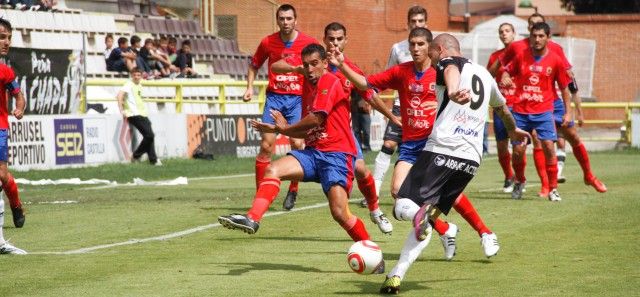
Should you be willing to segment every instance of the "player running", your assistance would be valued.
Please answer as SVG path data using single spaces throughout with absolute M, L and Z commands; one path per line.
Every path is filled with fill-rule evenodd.
M 260 131 L 272 133 L 278 132 L 291 137 L 305 138 L 306 146 L 305 150 L 292 150 L 288 154 L 269 165 L 255 195 L 252 206 L 246 215 L 234 214 L 219 217 L 218 221 L 228 229 L 239 229 L 251 235 L 258 230 L 260 221 L 279 192 L 281 180 L 312 181 L 319 182 L 329 202 L 329 207 L 334 220 L 339 223 L 354 241 L 366 240 L 370 238 L 363 221 L 351 213 L 348 204 L 348 199 L 352 184 L 354 163 L 357 152 L 354 138 L 350 125 L 350 108 L 349 95 L 345 93 L 339 78 L 327 71 L 328 63 L 325 48 L 318 44 L 310 44 L 302 50 L 302 59 L 306 74 L 305 78 L 303 98 L 305 117 L 296 124 L 288 125 L 279 111 L 270 111 L 274 118 L 274 124 L 256 122 L 252 122 L 252 126 Z
M 306 46 L 313 43 L 318 43 L 315 39 L 301 32 L 296 30 L 297 17 L 295 8 L 288 4 L 283 4 L 276 10 L 276 17 L 279 31 L 263 38 L 249 64 L 247 79 L 247 89 L 243 97 L 244 102 L 250 101 L 253 96 L 253 85 L 256 73 L 267 59 L 270 68 L 271 64 L 285 57 L 297 65 L 301 64 L 300 52 Z M 261 122 L 274 124 L 270 114 L 270 110 L 279 110 L 287 120 L 290 125 L 299 121 L 301 116 L 301 96 L 304 77 L 295 73 L 275 74 L 269 68 L 268 75 L 269 84 L 267 89 L 265 105 Z M 271 132 L 262 132 L 260 150 L 256 158 L 255 168 L 256 188 L 260 184 L 267 168 L 271 162 L 271 158 L 273 154 L 276 134 Z M 292 181 L 283 204 L 285 211 L 293 208 L 297 199 L 298 181 Z M 304 144 L 302 139 L 292 138 L 290 140 L 292 149 L 302 149 Z
M 13 214 L 14 223 L 17 228 L 21 228 L 24 223 L 24 216 L 19 197 L 17 184 L 8 169 L 8 144 L 9 136 L 8 105 L 7 94 L 10 94 L 15 100 L 15 107 L 11 113 L 16 119 L 20 120 L 24 116 L 25 102 L 25 98 L 16 79 L 15 73 L 11 67 L 4 64 L 0 64 L 0 180 L 2 183 L 2 188 L 8 197 Z M 27 254 L 27 252 L 12 245 L 6 241 L 3 235 L 4 219 L 4 199 L 0 197 L 0 254 Z M 10 22 L 0 17 L 0 56 L 7 56 L 11 44 L 12 32 L 12 27 Z
M 489 106 L 493 107 L 504 122 L 511 139 L 525 143 L 529 134 L 516 128 L 510 112 L 492 77 L 485 68 L 462 57 L 458 41 L 452 35 L 444 33 L 435 38 L 429 45 L 428 54 L 432 63 L 436 68 L 436 80 L 438 111 L 434 127 L 425 147 L 399 190 L 395 213 L 414 221 L 415 233 L 410 235 L 401 250 L 412 257 L 400 258 L 397 264 L 388 275 L 379 292 L 387 294 L 398 294 L 403 277 L 422 249 L 421 245 L 427 245 L 431 235 L 431 223 L 442 213 L 447 214 L 459 196 L 475 174 L 482 158 L 482 139 Z M 495 235 L 486 238 L 498 241 Z M 464 117 L 464 121 L 455 120 Z

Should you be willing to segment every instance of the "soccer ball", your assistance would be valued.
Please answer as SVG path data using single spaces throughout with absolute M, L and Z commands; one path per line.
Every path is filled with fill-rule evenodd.
M 371 240 L 363 240 L 354 243 L 350 248 L 347 256 L 348 264 L 353 271 L 360 274 L 365 274 L 380 273 L 384 272 L 384 262 L 382 252 L 379 246 Z

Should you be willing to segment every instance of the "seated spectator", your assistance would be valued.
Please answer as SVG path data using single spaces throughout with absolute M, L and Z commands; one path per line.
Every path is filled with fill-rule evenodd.
M 177 66 L 180 70 L 181 74 L 180 73 L 179 77 L 195 76 L 197 74 L 193 68 L 193 57 L 191 53 L 191 42 L 188 40 L 183 40 L 181 47 L 177 54 L 176 60 L 173 65 Z
M 109 57 L 106 62 L 108 72 L 109 71 L 128 72 L 136 67 L 136 54 L 132 52 L 128 46 L 128 40 L 121 36 L 118 40 L 118 47 L 113 49 Z
M 136 54 L 136 63 L 137 67 L 143 70 L 143 76 L 145 79 L 150 78 L 152 78 L 153 75 L 150 67 L 146 62 L 140 55 L 139 51 L 142 46 L 141 45 L 141 40 L 139 36 L 135 35 L 133 35 L 130 39 L 131 46 L 130 48 L 132 52 Z
M 179 68 L 173 65 L 170 59 L 169 55 L 168 40 L 166 37 L 162 36 L 159 40 L 156 40 L 156 53 L 158 56 L 156 59 L 161 62 L 166 70 L 169 74 L 176 73 L 180 72 Z
M 109 34 L 108 33 L 105 37 L 105 49 L 104 54 L 105 60 L 109 60 L 108 59 L 113 49 L 113 44 L 114 40 L 113 35 Z
M 153 75 L 156 77 L 161 77 L 159 76 L 165 77 L 169 76 L 169 71 L 165 69 L 164 65 L 158 59 L 163 57 L 157 54 L 154 42 L 150 37 L 145 40 L 144 47 L 140 48 L 139 55 L 149 66 Z
M 169 57 L 169 59 L 172 64 L 175 62 L 177 55 L 177 39 L 173 37 L 170 37 L 168 40 L 167 49 L 167 53 Z

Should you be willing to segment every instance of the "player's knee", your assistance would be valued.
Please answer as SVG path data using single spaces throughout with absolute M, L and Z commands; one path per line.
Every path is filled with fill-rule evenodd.
M 368 171 L 365 165 L 364 166 L 364 161 L 362 161 L 358 160 L 357 162 L 356 160 L 355 172 L 355 176 L 357 180 L 361 180 L 365 178 L 368 174 Z
M 406 198 L 400 198 L 395 200 L 395 203 L 393 213 L 394 217 L 398 220 L 407 221 L 411 221 L 420 208 L 415 202 L 410 199 Z
M 387 142 L 385 142 L 381 149 L 381 153 L 382 152 L 389 155 L 393 155 L 393 154 L 395 150 L 395 146 L 390 144 L 388 145 L 387 146 Z
M 263 156 L 261 157 L 268 156 L 270 157 L 273 153 L 274 144 L 273 146 L 273 144 L 267 141 L 262 141 L 261 143 L 260 150 L 259 154 Z
M 332 205 L 330 208 L 331 214 L 334 220 L 341 225 L 345 225 L 348 221 L 347 212 L 345 208 L 337 205 Z

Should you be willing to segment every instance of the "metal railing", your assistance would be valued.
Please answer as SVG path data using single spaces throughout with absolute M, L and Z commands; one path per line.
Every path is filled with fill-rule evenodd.
M 143 100 L 147 102 L 166 103 L 175 103 L 176 107 L 176 112 L 182 112 L 182 105 L 186 103 L 199 104 L 218 104 L 220 108 L 220 114 L 226 114 L 226 104 L 231 104 L 258 103 L 259 110 L 263 110 L 266 98 L 266 89 L 268 85 L 268 81 L 255 81 L 254 86 L 259 89 L 256 98 L 249 102 L 245 102 L 241 100 L 227 100 L 227 88 L 232 87 L 246 87 L 246 81 L 229 81 L 207 80 L 143 80 L 141 83 L 143 87 L 175 87 L 175 98 L 170 98 L 144 97 Z M 218 88 L 218 92 L 217 99 L 185 99 L 183 95 L 185 87 L 209 87 Z M 122 86 L 129 79 L 86 79 L 85 86 Z M 81 112 L 85 114 L 87 104 L 94 102 L 113 102 L 117 101 L 116 94 L 108 98 L 94 98 L 88 99 L 86 92 L 83 92 L 81 98 Z

